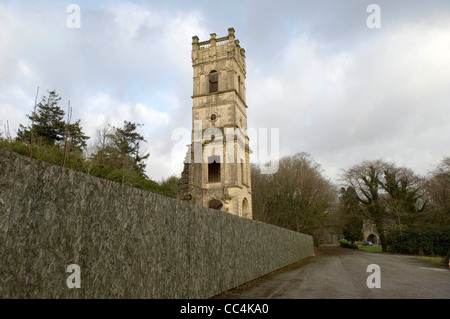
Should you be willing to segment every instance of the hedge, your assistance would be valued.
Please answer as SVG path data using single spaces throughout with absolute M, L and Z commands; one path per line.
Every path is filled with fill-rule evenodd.
M 341 239 L 340 242 L 340 246 L 344 248 L 358 249 L 358 246 L 354 244 L 352 244 L 345 239 Z
M 397 229 L 390 230 L 386 237 L 387 251 L 406 254 L 429 255 L 434 255 L 447 256 L 450 252 L 450 226 L 444 225 L 427 224 L 421 227 L 412 227 L 401 232 Z

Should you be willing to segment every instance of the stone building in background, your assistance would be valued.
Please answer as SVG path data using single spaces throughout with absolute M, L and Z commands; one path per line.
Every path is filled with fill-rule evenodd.
M 215 33 L 211 34 L 208 41 L 199 42 L 199 38 L 195 35 L 192 39 L 193 84 L 192 131 L 192 139 L 188 149 L 182 174 L 179 184 L 178 199 L 185 200 L 207 207 L 224 211 L 243 217 L 252 219 L 252 208 L 249 154 L 249 140 L 246 135 L 247 125 L 245 80 L 246 76 L 245 51 L 240 45 L 239 40 L 235 39 L 235 32 L 234 28 L 228 28 L 228 36 L 217 38 Z
M 363 241 L 370 241 L 374 244 L 381 244 L 380 237 L 377 230 L 376 226 L 374 222 L 370 220 L 365 220 L 363 223 L 363 227 L 362 231 L 363 235 Z

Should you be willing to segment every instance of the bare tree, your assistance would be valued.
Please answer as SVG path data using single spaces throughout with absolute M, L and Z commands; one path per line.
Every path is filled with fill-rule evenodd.
M 375 224 L 380 237 L 381 243 L 384 251 L 386 248 L 385 231 L 387 222 L 396 224 L 402 232 L 402 228 L 415 222 L 418 214 L 424 210 L 428 202 L 425 195 L 425 183 L 424 179 L 418 176 L 410 169 L 403 167 L 397 167 L 394 163 L 390 163 L 382 160 L 375 160 L 373 161 L 365 161 L 346 170 L 342 176 L 344 184 L 355 189 L 357 198 L 367 217 Z
M 402 235 L 402 226 L 410 225 L 415 222 L 418 214 L 423 211 L 427 205 L 428 201 L 425 195 L 426 191 L 425 182 L 424 178 L 420 177 L 414 173 L 411 169 L 403 167 L 398 168 L 392 165 L 391 167 L 385 170 L 383 177 L 380 181 L 381 186 L 386 193 L 383 197 L 383 203 L 386 209 L 387 217 L 393 219 L 396 223 L 400 231 L 400 235 Z
M 68 110 L 67 117 L 64 129 L 64 137 L 63 148 L 62 161 L 61 166 L 64 167 L 65 165 L 68 149 L 69 128 L 69 127 L 72 115 L 72 109 L 70 105 L 70 99 L 68 102 Z
M 30 149 L 31 149 L 30 153 L 30 157 L 32 157 L 33 148 L 34 140 L 34 123 L 35 119 L 33 116 L 32 121 L 32 123 L 30 133 L 31 131 L 30 141 L 30 145 L 31 145 Z M 35 98 L 35 102 L 33 112 L 33 114 L 36 114 L 37 102 L 38 97 L 39 93 L 39 87 L 38 85 Z
M 364 208 L 367 215 L 375 224 L 380 237 L 383 251 L 386 251 L 386 245 L 384 227 L 386 212 L 382 204 L 381 193 L 381 181 L 384 171 L 393 165 L 382 160 L 375 160 L 373 161 L 363 161 L 361 164 L 355 165 L 349 169 L 344 171 L 342 177 L 344 184 L 348 187 L 352 187 L 356 192 L 357 198 Z
M 430 200 L 430 213 L 433 214 L 437 222 L 442 223 L 446 223 L 450 222 L 450 157 L 445 157 L 435 169 L 431 173 L 429 177 L 427 187 Z
M 96 131 L 96 140 L 94 146 L 94 150 L 97 154 L 97 160 L 101 163 L 102 163 L 105 156 L 106 151 L 107 153 L 107 148 L 111 146 L 112 142 L 111 141 L 111 136 L 113 135 L 114 131 L 113 126 L 110 124 L 108 120 L 107 120 L 102 123 L 102 124 Z
M 326 179 L 322 175 L 320 165 L 309 155 L 305 153 L 299 153 L 293 156 L 284 157 L 279 162 L 279 169 L 276 174 L 269 175 L 261 174 L 258 166 L 252 166 L 253 215 L 255 219 L 297 231 L 313 235 L 317 239 L 318 233 L 324 225 L 328 214 L 335 207 L 337 196 L 336 188 Z

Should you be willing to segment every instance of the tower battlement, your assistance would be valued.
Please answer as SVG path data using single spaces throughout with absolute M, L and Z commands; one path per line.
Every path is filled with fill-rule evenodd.
M 193 65 L 210 62 L 218 59 L 234 57 L 245 75 L 245 49 L 241 47 L 238 39 L 235 39 L 235 32 L 234 28 L 228 28 L 228 35 L 223 37 L 217 38 L 216 33 L 211 33 L 209 40 L 200 42 L 198 36 L 192 36 L 192 61 Z

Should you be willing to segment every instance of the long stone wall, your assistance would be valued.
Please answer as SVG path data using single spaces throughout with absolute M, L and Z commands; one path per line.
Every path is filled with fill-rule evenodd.
M 310 236 L 172 199 L 27 158 L 4 150 L 0 150 L 0 298 L 207 298 L 297 261 L 313 254 L 313 242 Z M 66 280 L 70 273 L 65 273 L 69 264 L 78 264 L 81 270 L 81 288 L 68 289 Z

